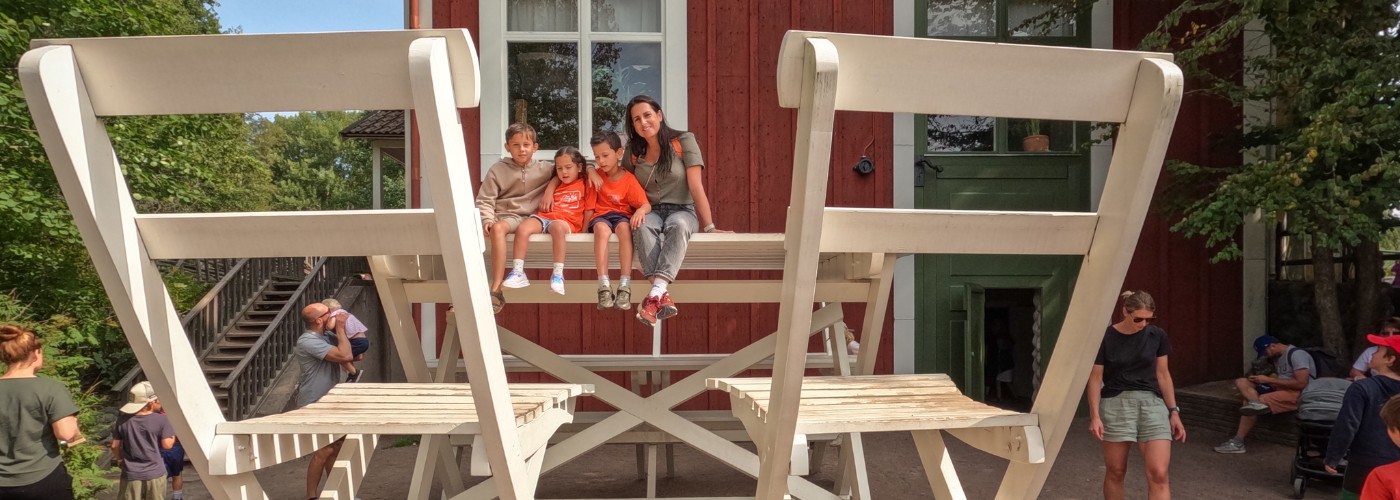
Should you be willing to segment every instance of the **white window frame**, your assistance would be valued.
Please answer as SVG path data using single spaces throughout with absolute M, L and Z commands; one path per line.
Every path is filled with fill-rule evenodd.
M 588 153 L 587 137 L 591 134 L 592 108 L 582 103 L 592 102 L 591 44 L 595 42 L 660 42 L 662 46 L 662 104 L 668 124 L 678 129 L 686 131 L 688 120 L 687 0 L 661 0 L 662 33 L 590 33 L 592 0 L 577 0 L 579 33 L 508 32 L 505 1 L 484 1 L 479 3 L 480 23 L 479 53 L 482 78 L 480 175 L 484 178 L 488 166 L 504 157 L 504 133 L 509 121 L 507 70 L 507 44 L 511 42 L 579 42 L 579 83 L 580 114 L 579 119 L 580 135 L 578 147 Z M 535 158 L 552 159 L 554 150 L 542 150 L 535 153 Z

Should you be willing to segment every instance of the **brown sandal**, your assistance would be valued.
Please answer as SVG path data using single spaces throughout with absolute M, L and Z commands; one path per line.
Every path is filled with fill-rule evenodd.
M 491 291 L 490 293 L 493 311 L 494 315 L 500 313 L 506 303 L 506 300 L 502 290 Z

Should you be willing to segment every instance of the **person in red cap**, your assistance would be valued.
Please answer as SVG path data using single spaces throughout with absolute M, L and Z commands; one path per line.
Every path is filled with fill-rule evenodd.
M 1348 388 L 1328 442 L 1324 465 L 1327 471 L 1335 473 L 1342 460 L 1348 461 L 1344 475 L 1342 499 L 1355 499 L 1360 495 L 1368 474 L 1377 467 L 1400 460 L 1400 448 L 1388 439 L 1387 425 L 1381 416 L 1381 410 L 1391 398 L 1400 393 L 1400 337 L 1368 335 L 1368 341 L 1379 346 L 1368 367 L 1376 374 L 1355 382 Z

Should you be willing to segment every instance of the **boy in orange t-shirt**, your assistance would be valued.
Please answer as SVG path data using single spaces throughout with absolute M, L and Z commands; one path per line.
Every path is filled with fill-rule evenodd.
M 615 307 L 621 310 L 629 309 L 631 304 L 630 282 L 632 270 L 633 253 L 632 230 L 638 228 L 652 209 L 644 190 L 633 174 L 620 168 L 619 164 L 623 153 L 621 139 L 616 133 L 609 131 L 595 133 L 590 141 L 597 165 L 596 169 L 602 179 L 602 184 L 594 194 L 594 216 L 588 226 L 595 236 L 595 260 L 600 282 L 597 307 L 601 310 Z M 610 285 L 607 249 L 608 241 L 615 232 L 617 236 L 621 274 L 618 287 L 614 293 Z
M 530 284 L 523 271 L 524 261 L 530 235 L 543 232 L 550 234 L 552 239 L 553 272 L 551 276 L 550 290 L 560 294 L 565 294 L 563 273 L 566 244 L 565 238 L 569 234 L 582 231 L 585 214 L 592 211 L 592 189 L 588 187 L 581 174 L 585 159 L 576 147 L 566 146 L 557 151 L 555 158 L 555 171 L 559 186 L 552 191 L 552 201 L 547 208 L 543 208 L 521 223 L 515 233 L 513 268 L 504 280 L 503 285 L 509 288 L 522 288 Z
M 1400 499 L 1400 462 L 1395 462 L 1384 466 L 1377 467 L 1370 472 L 1365 481 L 1360 493 L 1360 500 L 1391 500 Z M 1389 399 L 1383 406 L 1380 412 L 1380 416 L 1387 426 L 1388 437 L 1396 446 L 1400 446 L 1400 396 L 1396 396 Z

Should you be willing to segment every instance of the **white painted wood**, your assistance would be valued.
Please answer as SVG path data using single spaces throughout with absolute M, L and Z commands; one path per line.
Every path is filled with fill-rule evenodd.
M 675 297 L 683 297 L 686 304 L 722 303 L 727 304 L 772 302 L 780 290 L 782 282 L 778 280 L 692 280 L 673 283 L 668 289 Z M 593 280 L 569 280 L 565 282 L 566 295 L 555 294 L 546 285 L 537 285 L 520 289 L 504 289 L 508 303 L 553 304 L 597 304 L 597 282 Z M 870 286 L 866 280 L 820 280 L 815 285 L 814 295 L 817 301 L 830 302 L 863 302 L 867 297 Z M 409 301 L 420 303 L 427 302 L 448 302 L 448 287 L 445 281 L 431 280 L 404 284 Z M 639 281 L 633 297 L 634 302 L 640 302 L 647 294 L 643 284 Z M 548 267 L 547 262 L 537 261 L 539 265 L 526 267 Z
M 408 80 L 404 77 L 405 57 L 412 42 L 425 38 L 438 38 L 448 43 L 452 103 L 459 108 L 475 107 L 479 101 L 476 51 L 469 34 L 461 29 L 323 33 L 210 35 L 33 40 L 32 47 L 71 46 L 83 74 L 97 76 L 89 92 L 97 116 L 265 112 L 278 111 L 337 111 L 349 109 L 397 109 L 414 107 Z
M 20 58 L 19 74 L 31 114 L 75 222 L 134 353 L 166 405 L 166 411 L 195 468 L 209 478 L 209 490 L 217 499 L 266 497 L 253 473 L 236 468 L 250 461 L 232 456 L 238 452 L 231 438 L 216 438 L 212 428 L 224 419 L 204 377 L 182 377 L 178 374 L 200 373 L 199 365 L 185 335 L 169 334 L 183 330 L 158 270 L 147 254 L 134 222 L 135 209 L 103 123 L 98 119 L 89 96 L 86 76 L 81 73 L 72 47 L 56 46 L 33 49 Z M 219 475 L 212 474 L 211 464 L 220 466 Z
M 941 500 L 963 500 L 967 498 L 962 488 L 953 464 L 945 446 L 940 431 L 932 430 L 913 432 L 914 441 L 935 498 Z
M 1045 458 L 1043 438 L 1038 427 L 1027 426 L 1025 427 L 1001 427 L 954 429 L 947 429 L 946 432 L 973 447 L 993 455 L 1015 462 L 1030 463 L 1042 463 Z
M 1100 221 L 1093 244 L 1084 259 L 1054 353 L 1048 363 L 1045 378 L 1031 410 L 1040 417 L 1046 460 L 1040 464 L 1010 463 L 997 497 L 1010 499 L 1034 496 L 1040 491 L 1059 451 L 1088 378 L 1092 357 L 1103 337 L 1095 333 L 1113 310 L 1136 245 L 1166 151 L 1182 95 L 1183 77 L 1179 68 L 1162 59 L 1145 59 L 1139 65 L 1133 92 L 1133 101 L 1125 123 L 1121 126 L 1099 210 Z
M 1064 255 L 1083 255 L 1088 248 L 1097 221 L 1094 213 L 1034 212 L 1007 212 L 911 209 L 826 208 L 820 247 L 823 252 L 880 253 Z M 954 237 L 930 237 L 930 235 L 958 235 Z
M 835 46 L 823 39 L 808 39 L 803 50 L 803 71 L 794 150 L 791 204 L 787 213 L 784 276 L 779 312 L 773 383 L 774 397 L 771 403 L 776 418 L 769 418 L 766 423 L 769 427 L 760 446 L 760 455 L 772 458 L 761 463 L 756 498 L 775 500 L 787 495 L 788 462 L 785 451 L 791 448 L 794 438 L 804 365 L 796 361 L 806 350 L 810 316 L 803 309 L 810 310 L 813 301 L 822 232 L 823 208 L 826 195 L 835 107 L 838 57 Z
M 458 113 L 452 99 L 452 83 L 447 42 L 439 37 L 412 41 L 409 51 L 409 70 L 416 121 L 420 135 L 420 162 L 431 181 L 439 240 L 446 243 L 442 256 L 457 314 L 465 320 L 458 323 L 463 354 L 473 389 L 473 397 L 495 479 L 501 486 L 499 493 L 503 500 L 528 499 L 534 486 L 529 485 L 524 460 L 514 428 L 504 368 L 499 357 L 500 347 L 494 332 L 496 326 L 487 294 L 489 281 L 485 273 L 480 217 L 470 202 L 473 196 L 464 140 L 461 133 Z
M 804 78 L 803 49 L 805 39 L 819 37 L 828 40 L 843 55 L 835 106 L 841 110 L 989 116 L 1123 123 L 1129 107 L 1138 61 L 1146 59 L 1171 60 L 1171 54 L 1054 47 L 819 32 L 789 31 L 783 42 L 778 67 L 778 96 L 782 107 L 798 107 Z

